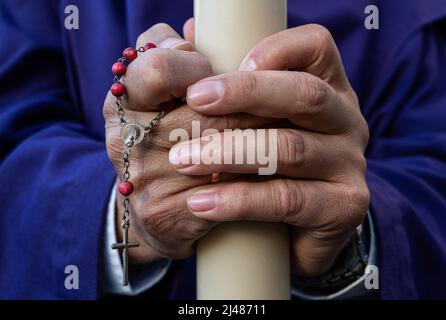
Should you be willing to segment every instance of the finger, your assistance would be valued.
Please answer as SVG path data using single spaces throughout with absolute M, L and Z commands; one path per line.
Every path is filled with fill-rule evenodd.
M 159 148 L 164 153 L 170 149 L 173 145 L 203 136 L 217 133 L 229 128 L 238 128 L 242 129 L 253 128 L 258 128 L 268 126 L 276 126 L 281 125 L 274 119 L 270 119 L 262 117 L 258 117 L 247 114 L 235 114 L 226 116 L 214 117 L 210 117 L 199 114 L 192 110 L 188 106 L 184 105 L 179 107 L 165 115 L 151 131 L 150 139 L 141 143 L 142 148 L 136 148 L 134 153 L 139 159 L 144 157 L 147 150 L 145 146 L 150 149 Z M 103 111 L 104 118 L 106 122 L 106 137 L 108 145 L 116 145 L 116 154 L 109 154 L 110 158 L 120 159 L 120 153 L 122 142 L 119 133 L 121 129 L 119 119 L 116 115 L 116 106 L 110 93 L 104 104 Z M 139 112 L 131 110 L 126 110 L 126 116 L 131 119 L 143 124 L 149 123 L 152 119 L 158 115 L 157 111 Z M 171 169 L 175 171 L 168 162 L 166 156 L 166 162 Z M 138 149 L 142 152 L 138 156 Z
M 238 128 L 242 129 L 253 128 L 259 128 L 274 123 L 275 119 L 254 116 L 247 114 L 234 114 L 226 116 L 214 117 L 210 117 L 196 113 L 187 106 L 183 106 L 174 110 L 161 119 L 160 123 L 152 132 L 152 142 L 169 149 L 178 142 L 184 142 L 204 136 L 209 135 L 216 134 L 230 128 Z M 144 123 L 150 119 L 145 118 Z M 152 113 L 151 118 L 156 114 Z
M 192 51 L 194 48 L 193 44 L 180 37 L 177 32 L 168 25 L 164 23 L 160 23 L 155 25 L 140 35 L 137 40 L 137 48 L 145 46 L 148 43 L 155 43 L 159 48 L 148 50 L 140 55 L 139 58 L 132 62 L 129 66 L 125 76 L 122 81 L 126 87 L 127 98 L 126 105 L 131 109 L 144 111 L 151 110 L 159 110 L 161 103 L 166 102 L 176 97 L 184 97 L 187 86 L 195 82 L 212 73 L 211 67 L 209 61 L 205 58 L 196 53 L 188 52 L 191 54 L 180 54 L 184 51 Z M 174 54 L 165 49 L 178 49 Z M 107 100 L 114 99 L 109 93 Z M 113 104 L 113 101 L 106 101 L 106 104 Z
M 268 130 L 260 129 L 255 130 L 249 129 L 210 135 L 175 145 L 169 152 L 169 162 L 178 172 L 188 175 L 209 175 L 215 172 L 268 175 L 279 174 L 287 177 L 313 179 L 328 181 L 338 181 L 354 174 L 353 170 L 358 170 L 358 174 L 365 171 L 365 160 L 363 156 L 357 155 L 352 147 L 348 146 L 346 141 L 332 136 L 317 134 L 301 130 L 287 129 Z
M 194 18 L 191 18 L 187 20 L 183 27 L 183 30 L 184 38 L 188 41 L 192 43 L 195 43 L 195 23 Z
M 137 40 L 136 46 L 137 48 L 145 46 L 149 42 L 157 45 L 158 47 L 163 48 L 176 49 L 188 51 L 192 51 L 194 48 L 193 42 L 190 42 L 182 38 L 173 28 L 168 25 L 164 23 L 158 23 L 150 28 L 139 36 Z
M 337 89 L 346 89 L 350 88 L 342 63 L 339 52 L 333 38 L 328 30 L 324 27 L 314 24 L 310 24 L 282 31 L 266 38 L 260 41 L 247 55 L 241 65 L 239 70 L 247 71 L 258 70 L 273 70 L 296 69 L 310 73 L 329 83 Z
M 253 221 L 284 222 L 291 225 L 308 229 L 321 230 L 335 229 L 339 227 L 348 228 L 347 224 L 358 225 L 367 210 L 368 204 L 366 186 L 362 186 L 358 183 L 354 188 L 340 184 L 309 180 L 293 180 L 277 179 L 260 182 L 242 182 L 226 183 L 201 190 L 188 198 L 188 208 L 192 213 L 201 218 L 219 222 L 248 220 Z
M 324 81 L 317 77 L 305 72 L 271 71 L 260 71 L 256 72 L 236 72 L 217 76 L 205 79 L 191 86 L 187 93 L 187 102 L 194 110 L 207 115 L 217 115 L 244 112 L 259 116 L 288 119 L 299 127 L 319 132 L 334 133 L 341 133 L 354 127 L 361 118 L 359 108 L 354 104 L 343 102 L 348 97 L 343 97 Z
M 187 91 L 188 86 L 212 74 L 212 68 L 210 62 L 202 55 L 196 52 L 156 48 L 146 52 L 128 66 L 128 70 L 123 80 L 127 90 L 126 101 L 126 106 L 130 109 L 141 111 L 154 110 L 159 110 L 161 104 L 175 98 L 184 97 Z

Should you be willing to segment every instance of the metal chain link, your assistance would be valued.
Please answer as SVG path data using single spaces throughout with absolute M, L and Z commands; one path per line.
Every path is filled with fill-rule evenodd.
M 129 153 L 131 149 L 134 145 L 134 141 L 135 137 L 131 136 L 130 141 L 124 142 L 126 145 L 123 154 L 123 160 L 124 172 L 122 176 L 123 181 L 128 181 L 130 178 L 130 174 L 129 167 L 130 169 Z M 123 208 L 122 223 L 121 227 L 124 229 L 129 228 L 130 224 L 129 217 L 129 196 L 124 196 L 123 203 Z M 144 128 L 144 135 L 148 134 L 154 126 L 156 126 L 158 123 L 167 113 L 164 109 L 152 119 Z M 121 123 L 123 126 L 126 122 L 124 116 L 124 111 L 122 105 L 122 100 L 119 98 L 117 98 L 117 105 L 119 105 L 118 111 L 118 115 L 120 118 Z
M 152 119 L 144 128 L 144 130 L 145 134 L 149 133 L 153 127 L 157 125 L 157 123 L 168 113 L 164 110 L 163 110 Z
M 123 202 L 123 206 L 122 225 L 121 225 L 123 229 L 127 228 L 130 226 L 129 215 L 129 198 L 128 196 L 124 196 Z M 129 151 L 125 150 L 123 154 L 124 171 L 123 176 L 123 180 L 127 182 L 130 178 L 130 174 L 129 170 L 130 164 L 128 156 L 129 156 Z
M 162 118 L 169 112 L 164 109 L 158 114 L 144 127 L 142 125 L 135 123 L 132 124 L 140 129 L 139 133 L 135 133 L 136 131 L 127 135 L 122 133 L 127 123 L 123 106 L 123 100 L 120 96 L 116 98 L 115 102 L 117 109 L 117 114 L 119 118 L 121 127 L 121 137 L 123 140 L 124 145 L 123 154 L 123 164 L 124 170 L 122 177 L 123 182 L 129 182 L 131 176 L 130 173 L 130 165 L 129 154 L 132 148 L 144 138 L 160 120 Z M 128 243 L 128 230 L 130 226 L 130 219 L 129 215 L 130 205 L 129 195 L 124 195 L 123 202 L 123 209 L 121 221 L 121 227 L 123 230 L 124 239 L 122 243 L 113 244 L 111 249 L 123 249 L 123 285 L 128 285 L 128 271 L 127 248 L 140 246 L 138 242 Z M 115 83 L 119 83 L 123 77 L 115 75 L 113 81 Z M 136 51 L 141 53 L 146 51 L 144 47 L 140 47 Z M 117 61 L 123 63 L 127 60 L 124 57 L 120 57 Z M 133 185 L 130 182 L 130 184 L 133 189 Z
M 122 98 L 121 97 L 117 97 L 115 102 L 117 107 L 117 113 L 120 120 L 121 127 L 122 126 L 126 124 L 126 121 L 124 117 L 124 111 L 123 107 Z

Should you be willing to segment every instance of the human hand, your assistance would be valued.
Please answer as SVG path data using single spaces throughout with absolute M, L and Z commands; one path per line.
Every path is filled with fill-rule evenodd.
M 189 108 L 182 106 L 166 115 L 147 137 L 139 144 L 133 148 L 129 156 L 131 181 L 136 188 L 130 197 L 130 212 L 131 218 L 130 241 L 140 240 L 140 247 L 129 250 L 129 259 L 131 263 L 146 263 L 166 257 L 173 258 L 183 258 L 193 253 L 193 243 L 217 223 L 193 216 L 187 209 L 186 200 L 187 196 L 199 190 L 200 186 L 210 183 L 211 176 L 201 177 L 187 177 L 176 172 L 168 163 L 168 154 L 170 147 L 177 141 L 169 141 L 169 134 L 173 129 L 183 128 L 191 135 L 191 120 L 200 121 L 201 129 L 212 128 L 220 130 L 230 127 L 244 128 L 263 125 L 269 120 L 249 115 L 232 115 L 220 117 L 211 117 L 200 115 Z M 123 99 L 126 120 L 147 124 L 161 109 L 161 105 L 173 98 L 184 97 L 189 86 L 199 80 L 212 75 L 212 69 L 208 59 L 194 51 L 193 43 L 184 40 L 171 28 L 165 24 L 157 24 L 138 37 L 137 48 L 149 42 L 157 44 L 158 48 L 150 50 L 142 54 L 130 64 L 123 80 L 128 93 Z M 120 125 L 114 98 L 109 92 L 104 104 L 103 111 L 106 124 L 106 140 L 108 154 L 118 173 L 122 177 L 123 167 L 122 154 L 123 144 L 120 138 Z M 120 233 L 123 197 L 118 193 L 116 215 L 118 238 L 122 237 Z
M 364 153 L 368 140 L 368 126 L 361 113 L 357 97 L 347 79 L 335 42 L 327 29 L 317 25 L 307 25 L 280 32 L 261 41 L 249 53 L 237 72 L 207 78 L 190 87 L 187 96 L 188 105 L 199 114 L 210 116 L 230 115 L 244 112 L 257 116 L 280 119 L 287 119 L 293 124 L 286 128 L 278 128 L 277 135 L 278 174 L 268 181 L 256 182 L 228 182 L 205 188 L 191 195 L 188 199 L 189 210 L 198 218 L 216 222 L 239 220 L 280 221 L 292 225 L 293 260 L 296 273 L 303 276 L 313 276 L 321 274 L 329 270 L 358 225 L 364 220 L 369 203 L 369 193 L 365 179 L 366 162 Z M 213 172 L 225 172 L 245 174 L 257 172 L 259 166 L 250 164 L 207 164 L 203 162 L 191 165 L 179 164 L 178 155 L 201 148 L 209 141 L 209 136 L 177 145 L 170 152 L 171 163 L 178 171 L 186 176 L 207 176 Z M 225 152 L 222 145 L 215 152 L 223 157 Z M 244 150 L 245 154 L 256 150 Z

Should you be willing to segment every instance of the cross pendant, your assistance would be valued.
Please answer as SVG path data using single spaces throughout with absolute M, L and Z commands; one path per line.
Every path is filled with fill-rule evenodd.
M 128 225 L 126 225 L 123 229 L 123 242 L 119 243 L 112 244 L 111 248 L 119 250 L 122 249 L 122 254 L 121 252 L 122 257 L 123 269 L 123 283 L 122 281 L 123 286 L 127 286 L 128 284 L 128 249 L 130 248 L 137 247 L 141 244 L 138 242 L 128 242 Z

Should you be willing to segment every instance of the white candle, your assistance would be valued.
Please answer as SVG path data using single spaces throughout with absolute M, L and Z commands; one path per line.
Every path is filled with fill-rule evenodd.
M 197 249 L 197 299 L 290 299 L 290 280 L 289 239 L 287 227 L 283 224 L 255 222 L 233 222 L 220 225 L 198 242 Z M 195 38 L 197 50 L 205 55 L 211 60 L 215 74 L 237 70 L 245 55 L 261 39 L 286 28 L 287 13 L 286 0 L 195 0 L 194 12 L 196 29 Z

